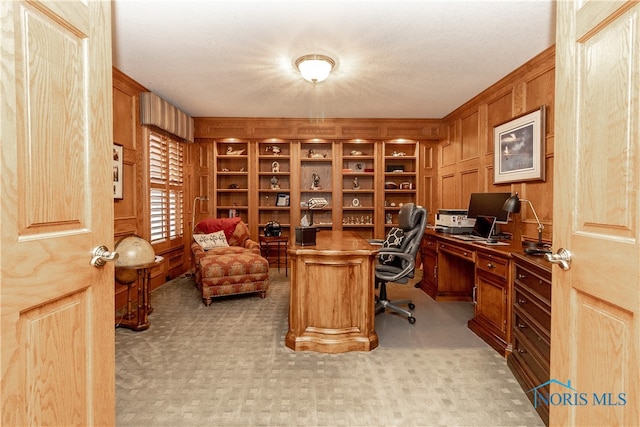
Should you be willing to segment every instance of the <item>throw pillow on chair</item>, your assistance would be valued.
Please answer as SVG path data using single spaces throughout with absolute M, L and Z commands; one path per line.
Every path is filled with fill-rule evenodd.
M 388 233 L 382 245 L 383 248 L 400 248 L 402 244 L 404 237 L 404 231 L 397 227 L 393 227 Z M 391 254 L 379 255 L 380 262 L 383 264 L 394 264 L 396 257 Z

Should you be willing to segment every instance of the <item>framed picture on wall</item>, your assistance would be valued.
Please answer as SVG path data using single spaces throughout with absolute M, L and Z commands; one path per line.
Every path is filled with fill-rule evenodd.
M 494 184 L 539 180 L 545 181 L 545 105 L 536 110 L 526 113 L 507 122 L 494 127 Z
M 113 195 L 114 199 L 123 200 L 123 146 L 118 144 L 113 143 Z

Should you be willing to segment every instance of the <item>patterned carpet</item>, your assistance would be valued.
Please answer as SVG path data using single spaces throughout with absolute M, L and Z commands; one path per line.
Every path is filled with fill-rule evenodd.
M 465 327 L 474 310 L 469 303 L 436 303 L 414 286 L 389 285 L 389 296 L 412 299 L 417 306 L 414 312 L 417 322 L 413 326 L 398 315 L 387 313 L 375 317 L 380 346 L 373 351 L 332 355 L 309 352 L 293 352 L 284 346 L 287 323 L 289 280 L 272 268 L 272 283 L 265 299 L 253 296 L 218 299 L 209 307 L 204 306 L 190 278 L 180 277 L 153 291 L 151 300 L 155 310 L 150 316 L 151 327 L 146 331 L 135 332 L 120 328 L 116 330 L 116 397 L 118 426 L 484 426 L 540 426 L 544 425 L 506 365 L 506 360 Z

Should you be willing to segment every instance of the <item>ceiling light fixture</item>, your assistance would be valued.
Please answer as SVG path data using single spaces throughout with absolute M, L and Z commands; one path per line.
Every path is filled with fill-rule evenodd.
M 335 65 L 335 63 L 333 59 L 327 56 L 318 54 L 311 54 L 300 57 L 296 60 L 295 64 L 303 77 L 305 79 L 313 83 L 322 82 L 327 78 Z

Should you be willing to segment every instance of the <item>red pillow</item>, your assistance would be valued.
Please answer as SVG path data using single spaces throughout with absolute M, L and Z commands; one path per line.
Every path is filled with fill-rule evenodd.
M 232 218 L 208 218 L 203 220 L 198 223 L 194 229 L 194 233 L 201 233 L 208 234 L 223 230 L 228 241 L 234 232 L 237 225 L 242 219 L 239 217 L 234 217 Z

